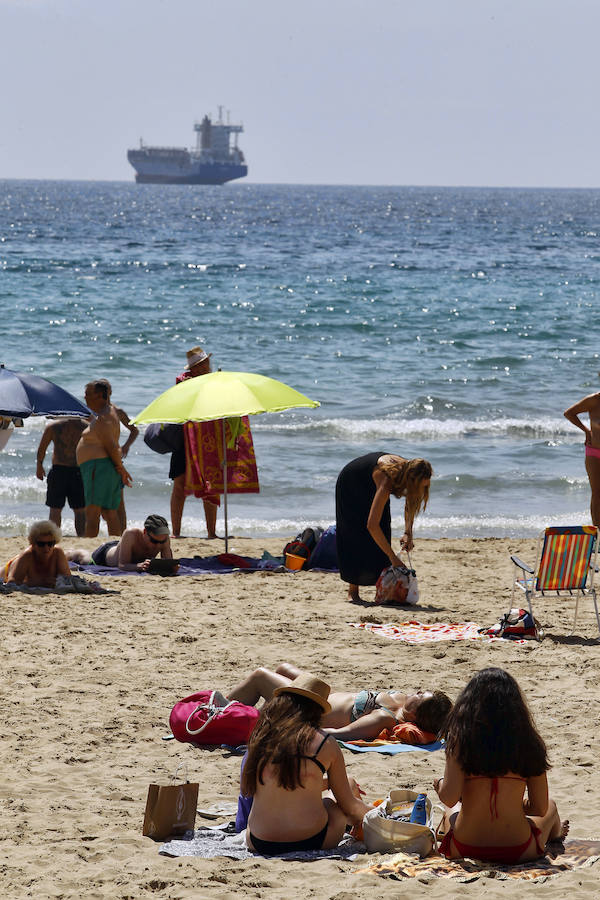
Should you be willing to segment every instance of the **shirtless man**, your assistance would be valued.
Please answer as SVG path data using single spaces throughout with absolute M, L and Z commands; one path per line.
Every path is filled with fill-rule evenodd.
M 86 537 L 97 537 L 101 515 L 105 518 L 109 534 L 120 535 L 121 531 L 119 523 L 118 510 L 121 501 L 122 487 L 132 485 L 131 477 L 123 465 L 121 451 L 119 446 L 120 424 L 116 412 L 110 403 L 108 389 L 106 383 L 98 380 L 87 384 L 85 390 L 85 400 L 87 405 L 96 415 L 83 432 L 77 447 L 77 461 L 79 465 L 84 485 L 86 506 Z
M 47 476 L 47 487 L 46 504 L 49 508 L 49 519 L 60 528 L 62 519 L 62 510 L 67 500 L 71 509 L 73 510 L 76 534 L 81 537 L 85 535 L 85 499 L 83 485 L 79 468 L 77 464 L 76 449 L 82 433 L 86 426 L 85 420 L 80 417 L 71 416 L 58 419 L 47 424 L 38 447 L 36 477 L 43 481 L 45 474 L 43 463 L 49 443 L 53 443 L 52 464 Z
M 585 465 L 591 489 L 591 502 L 590 507 L 592 521 L 595 527 L 600 527 L 600 393 L 596 393 L 587 396 L 567 409 L 563 414 L 569 421 L 585 433 Z M 580 413 L 588 413 L 590 422 L 589 428 L 579 418 Z
M 341 740 L 373 740 L 384 729 L 403 723 L 412 722 L 425 732 L 436 734 L 440 731 L 452 706 L 450 699 L 441 691 L 408 694 L 396 691 L 366 691 L 356 692 L 334 692 L 329 694 L 330 712 L 322 716 L 320 728 Z M 302 671 L 290 663 L 283 663 L 274 672 L 262 667 L 252 673 L 228 694 L 228 700 L 238 700 L 248 705 L 255 705 L 261 698 L 269 699 L 277 687 L 289 685 Z
M 122 459 L 125 459 L 133 442 L 136 440 L 139 434 L 139 429 L 131 422 L 130 418 L 123 409 L 115 405 L 112 401 L 112 387 L 110 383 L 107 379 L 98 379 L 99 382 L 107 385 L 108 391 L 108 400 L 115 412 L 121 424 L 129 431 L 129 435 L 125 442 L 121 447 L 121 453 Z M 120 533 L 122 534 L 127 527 L 127 522 L 123 491 L 121 493 L 121 501 L 118 510 Z
M 148 571 L 152 560 L 160 554 L 162 559 L 174 559 L 170 543 L 170 535 L 168 523 L 162 516 L 154 514 L 146 518 L 143 529 L 135 528 L 126 529 L 119 541 L 110 541 L 103 544 L 90 554 L 84 550 L 67 550 L 67 559 L 82 564 L 91 564 L 117 568 L 130 571 Z
M 61 538 L 61 531 L 52 521 L 38 521 L 31 526 L 28 533 L 29 547 L 10 561 L 6 567 L 5 581 L 24 585 L 53 588 L 56 584 L 56 579 L 58 575 L 70 576 L 71 574 L 66 556 L 62 549 L 56 546 Z

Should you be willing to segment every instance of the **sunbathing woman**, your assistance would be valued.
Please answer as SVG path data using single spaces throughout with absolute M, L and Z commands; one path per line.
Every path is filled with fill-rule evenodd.
M 24 584 L 30 587 L 40 587 L 53 588 L 56 584 L 56 579 L 59 574 L 69 578 L 71 574 L 66 556 L 62 549 L 57 546 L 61 538 L 61 531 L 52 521 L 44 520 L 33 523 L 28 532 L 29 547 L 18 554 L 4 568 L 4 581 L 19 584 Z
M 337 691 L 330 694 L 327 713 L 321 715 L 320 725 L 323 730 L 340 740 L 374 740 L 382 730 L 393 728 L 398 724 L 413 723 L 423 732 L 435 735 L 442 730 L 447 715 L 452 705 L 451 701 L 443 691 L 423 691 L 412 694 L 403 691 L 376 689 L 356 691 Z M 261 667 L 255 670 L 226 694 L 229 700 L 237 700 L 248 705 L 256 705 L 262 698 L 269 700 L 277 689 L 290 684 L 302 674 L 302 670 L 290 663 L 283 663 L 274 671 Z
M 319 723 L 322 713 L 331 710 L 328 702 L 329 686 L 314 676 L 305 673 L 293 682 L 276 689 L 273 698 L 266 703 L 249 741 L 248 756 L 242 775 L 242 794 L 253 797 L 252 808 L 248 819 L 247 842 L 250 848 L 263 855 L 278 855 L 295 851 L 328 849 L 337 846 L 348 824 L 361 822 L 369 807 L 359 799 L 359 789 L 355 782 L 348 779 L 342 752 L 335 740 L 319 730 Z M 334 799 L 321 797 L 327 786 L 331 789 Z
M 547 771 L 549 766 L 545 744 L 535 727 L 529 710 L 516 681 L 500 668 L 487 668 L 477 673 L 461 693 L 446 723 L 446 764 L 444 776 L 435 780 L 433 786 L 446 807 L 445 824 L 446 832 L 439 851 L 448 858 L 468 857 L 508 864 L 532 860 L 544 856 L 546 841 L 565 837 L 568 832 L 568 821 L 561 823 L 555 802 L 548 797 Z M 449 809 L 458 805 L 458 811 Z

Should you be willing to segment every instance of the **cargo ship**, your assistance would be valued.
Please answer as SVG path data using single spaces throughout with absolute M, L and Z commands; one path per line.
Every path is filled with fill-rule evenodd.
M 129 149 L 126 156 L 136 172 L 136 183 L 190 184 L 219 185 L 232 180 L 246 176 L 248 172 L 243 153 L 237 144 L 238 135 L 243 132 L 243 126 L 222 122 L 222 107 L 219 107 L 219 117 L 217 122 L 213 123 L 209 115 L 205 115 L 202 121 L 194 124 L 197 142 L 196 149 L 145 146 L 141 139 L 139 149 Z M 233 134 L 233 146 L 231 140 Z

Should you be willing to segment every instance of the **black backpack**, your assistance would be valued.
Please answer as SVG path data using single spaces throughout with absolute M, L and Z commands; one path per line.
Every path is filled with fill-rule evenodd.
M 304 558 L 307 562 L 319 541 L 324 530 L 318 526 L 306 527 L 293 541 L 288 542 L 283 551 L 283 555 L 290 554 Z

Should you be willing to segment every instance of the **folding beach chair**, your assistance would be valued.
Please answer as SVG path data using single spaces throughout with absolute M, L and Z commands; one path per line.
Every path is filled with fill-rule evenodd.
M 531 615 L 533 616 L 532 601 L 551 592 L 558 596 L 567 593 L 571 596 L 575 595 L 575 613 L 572 632 L 574 631 L 577 619 L 579 599 L 585 596 L 591 596 L 593 600 L 599 632 L 600 634 L 600 619 L 594 585 L 594 575 L 598 570 L 596 566 L 599 532 L 595 526 L 571 526 L 567 527 L 549 527 L 540 535 L 536 553 L 536 567 L 532 568 L 513 555 L 511 557 L 517 571 L 513 584 L 511 605 L 515 607 L 515 594 L 517 587 L 525 593 Z

